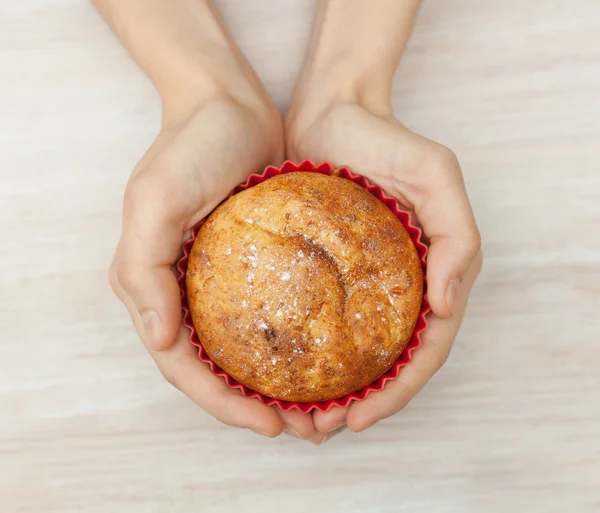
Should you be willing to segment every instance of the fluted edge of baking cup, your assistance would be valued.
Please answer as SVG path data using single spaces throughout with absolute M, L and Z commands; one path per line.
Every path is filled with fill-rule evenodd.
M 183 257 L 176 263 L 179 274 L 178 281 L 180 289 L 183 314 L 183 322 L 190 332 L 190 342 L 198 348 L 199 359 L 208 364 L 215 375 L 222 377 L 230 388 L 240 390 L 244 396 L 258 399 L 267 406 L 275 405 L 284 411 L 295 409 L 303 413 L 308 413 L 314 410 L 326 411 L 334 407 L 345 407 L 354 401 L 363 401 L 370 393 L 382 390 L 388 382 L 397 378 L 401 369 L 411 361 L 412 354 L 421 344 L 421 335 L 427 326 L 426 316 L 430 309 L 425 293 L 417 322 L 409 343 L 391 368 L 374 382 L 356 391 L 337 399 L 314 402 L 298 402 L 284 401 L 266 396 L 245 386 L 234 379 L 212 361 L 204 349 L 194 327 L 187 300 L 186 285 L 186 278 L 189 256 L 196 237 L 205 220 L 201 220 L 192 230 L 192 237 L 183 244 Z M 262 174 L 251 174 L 245 183 L 239 185 L 230 193 L 229 197 L 258 184 L 276 175 L 294 172 L 313 172 L 328 175 L 335 175 L 349 180 L 365 188 L 386 205 L 400 220 L 408 231 L 419 255 L 424 274 L 424 292 L 427 286 L 425 282 L 427 246 L 422 240 L 422 232 L 420 228 L 412 224 L 410 214 L 402 209 L 396 199 L 388 195 L 379 187 L 363 176 L 355 174 L 345 167 L 335 168 L 328 163 L 314 164 L 308 160 L 298 164 L 288 161 L 284 162 L 281 167 L 267 166 Z

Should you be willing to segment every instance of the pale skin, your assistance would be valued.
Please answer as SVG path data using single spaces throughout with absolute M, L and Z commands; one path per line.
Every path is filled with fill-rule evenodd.
M 273 438 L 284 432 L 320 444 L 343 427 L 359 432 L 403 409 L 445 362 L 462 320 L 468 296 L 481 266 L 480 239 L 456 158 L 450 150 L 408 130 L 394 117 L 391 106 L 391 80 L 411 31 L 419 4 L 418 0 L 322 0 L 318 3 L 312 36 L 285 122 L 221 21 L 211 1 L 202 0 L 93 0 L 94 5 L 138 64 L 149 76 L 161 96 L 163 120 L 159 135 L 133 171 L 125 192 L 122 234 L 110 272 L 111 286 L 128 310 L 144 344 L 165 378 L 219 421 Z M 181 324 L 178 286 L 172 268 L 186 233 L 251 172 L 259 172 L 268 164 L 278 165 L 285 158 L 345 165 L 379 184 L 415 214 L 430 242 L 427 273 L 428 295 L 432 310 L 421 348 L 413 354 L 413 361 L 384 390 L 348 407 L 304 415 L 295 411 L 283 412 L 233 391 L 200 360 Z

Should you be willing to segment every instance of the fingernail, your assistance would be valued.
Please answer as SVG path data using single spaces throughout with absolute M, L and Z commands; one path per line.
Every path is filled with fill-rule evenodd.
M 325 442 L 331 438 L 332 434 L 333 433 L 329 433 L 325 435 L 321 440 L 317 442 L 317 445 L 321 445 L 325 443 Z
M 285 433 L 290 436 L 293 437 L 301 439 L 303 438 L 299 433 L 298 431 L 291 427 L 287 426 L 284 429 L 284 433 Z
M 323 443 L 328 439 L 329 436 L 330 435 L 327 434 L 323 435 L 314 436 L 308 439 L 308 441 L 309 441 L 315 445 L 320 445 Z
M 270 438 L 274 438 L 274 436 L 266 432 L 259 429 L 253 429 L 251 430 L 258 434 L 262 436 L 264 436 Z
M 448 306 L 452 313 L 456 299 L 459 283 L 459 279 L 453 279 L 449 284 L 446 293 L 446 301 Z
M 315 435 L 308 439 L 308 441 L 309 441 L 315 445 L 320 445 L 324 443 L 331 437 L 331 433 L 329 433 L 325 434 Z
M 342 420 L 339 422 L 327 431 L 330 433 L 337 430 L 338 429 L 345 425 L 345 420 Z
M 146 310 L 141 313 L 141 317 L 143 322 L 146 338 L 146 343 L 153 348 L 159 348 L 161 343 L 163 332 L 163 325 L 157 313 L 151 310 Z

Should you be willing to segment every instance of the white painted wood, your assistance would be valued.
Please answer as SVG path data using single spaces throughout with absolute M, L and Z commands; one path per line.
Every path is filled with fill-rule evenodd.
M 158 97 L 87 2 L 73 0 L 0 1 L 0 511 L 81 513 L 308 512 L 552 513 L 600 511 L 600 60 L 600 3 L 592 0 L 479 0 L 426 0 L 397 78 L 394 100 L 398 116 L 410 127 L 453 148 L 460 157 L 484 239 L 486 263 L 449 363 L 403 413 L 358 436 L 346 432 L 319 448 L 284 436 L 273 441 L 220 425 L 165 383 L 138 341 L 124 309 L 110 293 L 105 274 L 119 232 L 121 195 L 128 173 L 153 138 L 159 123 Z M 286 105 L 307 38 L 313 2 L 221 1 L 229 26 L 281 107 Z

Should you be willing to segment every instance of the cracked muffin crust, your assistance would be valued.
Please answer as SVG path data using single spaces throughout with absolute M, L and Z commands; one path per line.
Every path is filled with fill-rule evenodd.
M 186 279 L 188 301 L 194 325 L 203 346 L 212 360 L 237 381 L 267 396 L 282 400 L 302 402 L 322 401 L 338 398 L 372 383 L 392 366 L 409 342 L 420 311 L 423 293 L 423 272 L 416 248 L 400 220 L 382 203 L 364 188 L 340 177 L 302 172 L 278 175 L 231 197 L 215 210 L 200 229 L 190 255 Z

